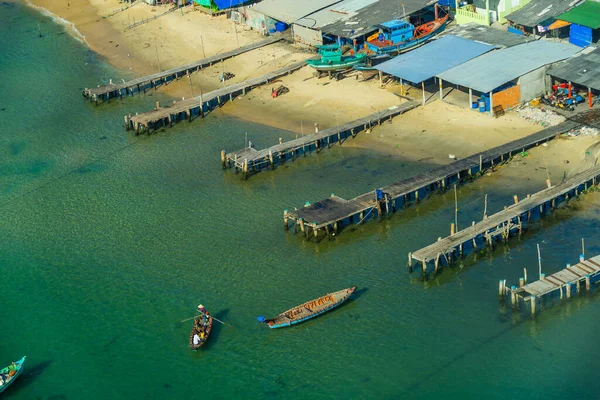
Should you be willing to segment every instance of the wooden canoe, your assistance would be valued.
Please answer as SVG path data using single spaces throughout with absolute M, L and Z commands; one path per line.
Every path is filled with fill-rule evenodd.
M 6 390 L 17 378 L 21 374 L 26 357 L 23 357 L 21 360 L 17 361 L 6 367 L 0 370 L 0 393 Z
M 290 309 L 280 314 L 275 318 L 263 320 L 271 329 L 285 327 L 300 323 L 315 317 L 333 309 L 345 302 L 355 291 L 357 287 L 353 287 L 334 292 L 310 301 Z
M 203 317 L 202 315 L 194 319 L 194 323 L 190 334 L 189 341 L 190 348 L 193 350 L 197 350 L 205 344 L 209 337 L 211 332 L 213 321 L 212 316 L 208 315 L 208 320 L 206 326 L 203 325 Z M 203 331 L 204 333 L 204 338 L 200 340 L 200 342 L 196 345 L 194 345 L 194 335 L 198 334 L 200 338 Z

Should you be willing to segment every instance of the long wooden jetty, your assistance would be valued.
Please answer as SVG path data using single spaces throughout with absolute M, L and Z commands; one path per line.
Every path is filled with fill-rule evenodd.
M 169 106 L 162 107 L 157 102 L 157 107 L 151 111 L 136 115 L 129 114 L 124 117 L 126 130 L 133 129 L 137 136 L 142 130 L 149 134 L 151 129 L 155 130 L 159 127 L 168 125 L 171 126 L 181 120 L 186 119 L 191 122 L 194 116 L 199 116 L 203 117 L 208 112 L 217 107 L 221 107 L 227 101 L 233 101 L 234 98 L 241 94 L 245 95 L 245 93 L 255 87 L 266 84 L 282 76 L 289 74 L 305 65 L 307 61 L 299 61 L 286 66 L 270 73 L 222 88 L 213 91 L 200 96 L 176 102 Z
M 337 142 L 341 145 L 346 138 L 350 137 L 354 138 L 360 131 L 379 125 L 384 121 L 392 118 L 419 106 L 421 102 L 409 101 L 399 105 L 390 107 L 367 116 L 338 126 L 320 131 L 316 128 L 317 132 L 275 145 L 262 150 L 257 150 L 253 147 L 247 147 L 234 152 L 228 153 L 221 151 L 221 162 L 224 169 L 234 167 L 241 170 L 244 180 L 252 173 L 257 173 L 267 168 L 273 168 L 289 159 L 294 160 L 296 156 L 314 151 L 318 152 L 325 147 L 329 148 L 333 144 Z
M 82 95 L 97 104 L 100 101 L 110 101 L 111 98 L 121 98 L 125 95 L 133 95 L 141 92 L 145 93 L 149 89 L 156 89 L 160 86 L 209 66 L 227 59 L 286 39 L 288 36 L 280 34 L 275 34 L 264 40 L 249 44 L 230 51 L 208 57 L 198 61 L 146 76 L 137 78 L 121 83 L 113 83 L 111 79 L 109 84 L 96 87 L 97 88 L 85 88 Z
M 492 245 L 496 239 L 507 239 L 513 231 L 521 232 L 525 223 L 531 220 L 533 214 L 539 207 L 539 214 L 543 215 L 545 211 L 555 208 L 559 202 L 563 202 L 597 184 L 600 176 L 600 166 L 596 166 L 575 175 L 558 185 L 550 187 L 527 197 L 520 202 L 515 195 L 515 203 L 501 211 L 456 233 L 442 239 L 426 247 L 409 254 L 409 267 L 413 260 L 421 263 L 423 272 L 426 273 L 428 263 L 433 262 L 436 271 L 441 263 L 445 260 L 449 264 L 470 247 L 477 250 L 478 241 Z
M 337 231 L 346 224 L 361 223 L 368 220 L 378 218 L 385 214 L 391 214 L 397 210 L 409 205 L 411 201 L 418 201 L 435 192 L 446 190 L 451 184 L 472 179 L 475 175 L 509 160 L 513 155 L 550 140 L 560 134 L 576 128 L 579 124 L 569 121 L 560 124 L 546 129 L 531 135 L 437 168 L 425 172 L 382 188 L 361 195 L 349 200 L 334 196 L 311 204 L 307 202 L 303 207 L 292 211 L 284 210 L 284 228 L 288 229 L 291 223 L 308 237 L 310 230 L 316 239 L 322 231 L 328 234 Z
M 542 273 L 539 280 L 533 282 L 528 284 L 525 278 L 520 278 L 518 288 L 515 284 L 510 288 L 506 288 L 505 281 L 500 281 L 499 288 L 499 294 L 501 298 L 509 294 L 513 308 L 518 306 L 521 301 L 530 303 L 531 311 L 532 315 L 536 313 L 538 299 L 551 296 L 558 292 L 561 299 L 565 298 L 570 299 L 573 292 L 578 294 L 582 292 L 583 285 L 588 292 L 591 288 L 591 284 L 597 282 L 600 278 L 600 256 L 593 257 L 586 260 L 582 255 L 578 263 L 574 265 L 567 264 L 566 268 L 548 276 Z

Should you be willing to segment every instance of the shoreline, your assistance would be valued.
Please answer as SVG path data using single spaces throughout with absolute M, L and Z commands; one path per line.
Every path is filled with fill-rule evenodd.
M 121 12 L 115 12 L 123 6 L 116 0 L 73 0 L 58 4 L 53 0 L 28 0 L 25 4 L 61 23 L 76 37 L 115 68 L 141 76 L 201 59 L 264 38 L 261 34 L 227 20 L 224 15 L 213 17 L 188 6 L 131 30 L 123 30 L 131 22 L 149 18 L 168 9 L 168 6 L 155 6 L 139 3 Z M 403 102 L 398 84 L 391 83 L 380 89 L 378 80 L 359 81 L 357 74 L 338 81 L 314 77 L 312 69 L 305 67 L 268 85 L 259 86 L 220 109 L 223 115 L 300 134 L 312 132 L 316 123 L 323 129 L 348 122 Z M 369 149 L 381 155 L 442 165 L 452 162 L 451 153 L 461 158 L 539 131 L 543 127 L 519 117 L 515 111 L 508 111 L 504 117 L 497 119 L 435 99 L 424 107 L 419 107 L 377 127 L 370 133 L 362 132 L 352 143 L 353 147 Z M 218 77 L 224 72 L 235 74 L 228 84 L 259 76 L 289 64 L 315 55 L 287 44 L 277 43 L 235 57 L 191 75 L 191 82 L 185 79 L 171 83 L 159 90 L 175 99 L 188 98 L 222 87 Z M 271 97 L 271 89 L 281 84 L 289 88 L 290 92 L 275 99 Z M 414 98 L 421 98 L 420 89 L 410 87 L 407 94 Z

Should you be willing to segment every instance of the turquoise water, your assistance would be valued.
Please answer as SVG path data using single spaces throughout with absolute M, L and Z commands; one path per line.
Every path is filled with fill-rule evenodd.
M 283 209 L 322 199 L 332 193 L 348 198 L 431 167 L 341 146 L 243 181 L 231 171 L 221 171 L 219 150 L 243 147 L 246 134 L 259 148 L 291 134 L 212 113 L 208 118 L 137 138 L 121 128 L 123 114 L 151 108 L 156 100 L 169 100 L 158 92 L 96 107 L 81 98 L 81 88 L 126 75 L 110 68 L 49 18 L 14 3 L 0 3 L 0 72 L 0 121 L 0 274 L 1 327 L 0 364 L 28 355 L 25 372 L 3 396 L 16 399 L 245 398 L 357 399 L 368 398 L 597 398 L 595 337 L 600 325 L 594 317 L 600 310 L 600 297 L 594 292 L 576 297 L 569 302 L 549 302 L 534 320 L 525 312 L 513 313 L 496 298 L 499 278 L 515 283 L 526 266 L 531 278 L 537 269 L 536 242 L 542 245 L 544 272 L 551 273 L 579 257 L 581 236 L 586 236 L 586 253 L 599 254 L 596 207 L 581 208 L 577 203 L 546 218 L 520 238 L 472 257 L 426 281 L 406 270 L 407 253 L 447 234 L 454 215 L 454 193 L 438 196 L 380 222 L 372 222 L 332 239 L 315 243 L 283 230 Z M 488 214 L 511 202 L 513 193 L 521 195 L 541 189 L 542 182 L 516 182 L 499 174 L 459 188 L 461 227 L 482 216 L 484 194 L 489 193 Z M 319 318 L 290 329 L 269 330 L 255 321 L 258 315 L 272 316 L 298 303 L 355 284 L 360 291 L 350 303 Z M 187 348 L 190 322 L 178 323 L 191 316 L 200 301 L 218 318 L 236 327 L 215 326 L 209 343 L 198 353 Z M 36 35 L 39 21 L 45 37 Z

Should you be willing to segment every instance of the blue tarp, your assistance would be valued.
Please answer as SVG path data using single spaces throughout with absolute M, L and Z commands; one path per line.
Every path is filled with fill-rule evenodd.
M 249 0 L 213 0 L 213 1 L 217 6 L 220 10 L 231 8 L 231 7 L 236 6 L 245 2 Z
M 589 46 L 592 42 L 592 29 L 588 27 L 583 26 L 576 24 L 571 24 L 570 30 L 569 43 L 573 44 L 580 47 L 585 47 Z
M 375 66 L 376 69 L 388 74 L 416 84 L 431 78 L 449 69 L 481 55 L 495 48 L 489 45 L 452 35 L 447 36 L 424 45 L 421 47 L 393 58 L 390 60 Z

